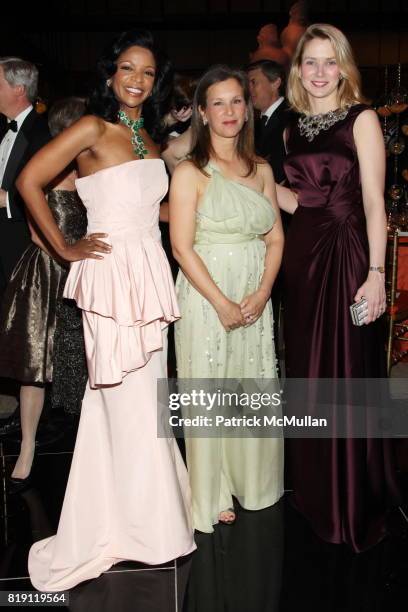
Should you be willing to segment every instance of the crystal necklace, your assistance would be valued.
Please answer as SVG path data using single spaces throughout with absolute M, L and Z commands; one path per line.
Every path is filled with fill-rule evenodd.
M 301 136 L 305 136 L 310 143 L 322 130 L 327 130 L 339 121 L 344 119 L 347 115 L 350 107 L 343 109 L 339 109 L 322 114 L 314 115 L 304 115 L 298 118 L 298 124 Z
M 145 148 L 145 144 L 142 137 L 138 131 L 143 127 L 144 123 L 144 119 L 142 117 L 139 119 L 133 120 L 128 117 L 124 111 L 120 110 L 118 113 L 118 117 L 121 122 L 132 130 L 132 135 L 131 142 L 135 152 L 141 160 L 148 154 L 148 150 Z

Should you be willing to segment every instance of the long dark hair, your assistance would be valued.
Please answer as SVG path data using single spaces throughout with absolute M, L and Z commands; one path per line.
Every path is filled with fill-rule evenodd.
M 190 159 L 199 170 L 203 171 L 203 168 L 208 164 L 211 154 L 214 154 L 211 142 L 210 134 L 208 125 L 204 125 L 198 108 L 205 109 L 207 105 L 207 91 L 211 85 L 231 79 L 235 79 L 240 85 L 243 91 L 243 95 L 248 111 L 248 119 L 244 124 L 238 136 L 237 151 L 239 158 L 243 160 L 247 167 L 247 176 L 256 173 L 256 159 L 254 145 L 254 125 L 253 110 L 250 95 L 247 75 L 243 72 L 229 67 L 225 65 L 215 65 L 208 70 L 201 78 L 198 84 L 194 95 L 192 121 L 192 149 L 190 155 Z
M 53 138 L 69 127 L 81 118 L 86 113 L 87 107 L 87 102 L 85 98 L 71 96 L 56 101 L 51 107 L 48 113 L 48 125 L 50 133 Z M 72 170 L 77 169 L 77 164 L 75 160 L 68 165 L 62 173 L 57 176 L 51 184 L 50 188 L 59 183 L 61 179 L 69 174 Z
M 80 119 L 86 112 L 87 107 L 85 98 L 71 96 L 56 101 L 49 110 L 48 115 L 48 125 L 52 137 L 54 137 Z
M 139 46 L 151 51 L 155 59 L 156 65 L 156 73 L 154 85 L 151 96 L 143 103 L 143 115 L 146 129 L 154 140 L 159 141 L 161 137 L 163 128 L 162 123 L 162 117 L 168 109 L 173 83 L 173 68 L 170 61 L 156 46 L 151 32 L 147 30 L 133 30 L 123 33 L 107 48 L 97 64 L 97 80 L 96 85 L 90 97 L 89 112 L 109 122 L 114 123 L 118 121 L 117 115 L 119 108 L 119 104 L 112 90 L 107 84 L 107 80 L 115 74 L 117 69 L 117 59 L 124 51 L 133 46 Z

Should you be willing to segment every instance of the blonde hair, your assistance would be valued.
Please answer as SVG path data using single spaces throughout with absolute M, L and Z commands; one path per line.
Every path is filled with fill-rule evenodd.
M 301 81 L 301 66 L 305 45 L 310 41 L 316 38 L 329 40 L 333 48 L 336 60 L 340 70 L 341 78 L 338 87 L 338 94 L 339 108 L 344 109 L 352 104 L 365 102 L 361 89 L 361 79 L 359 71 L 356 65 L 352 50 L 349 42 L 345 36 L 340 30 L 329 24 L 312 24 L 307 28 L 297 46 L 292 62 L 287 85 L 287 98 L 292 108 L 299 113 L 310 113 L 310 106 L 308 96 Z

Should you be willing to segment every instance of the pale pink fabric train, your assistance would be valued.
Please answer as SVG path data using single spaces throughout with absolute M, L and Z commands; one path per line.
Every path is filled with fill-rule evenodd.
M 124 560 L 134 560 L 150 564 L 160 564 L 189 553 L 195 549 L 190 514 L 191 503 L 187 473 L 174 438 L 157 438 L 158 407 L 156 379 L 166 377 L 166 327 L 179 316 L 170 269 L 160 241 L 158 225 L 159 204 L 167 189 L 167 179 L 162 160 L 132 160 L 77 180 L 78 192 L 88 211 L 88 232 L 107 232 L 113 251 L 102 260 L 89 259 L 72 264 L 64 295 L 75 300 L 83 312 L 85 339 L 90 381 L 85 394 L 76 444 L 57 535 L 35 543 L 29 553 L 29 573 L 34 586 L 43 592 L 69 589 L 81 582 L 98 576 L 114 564 Z

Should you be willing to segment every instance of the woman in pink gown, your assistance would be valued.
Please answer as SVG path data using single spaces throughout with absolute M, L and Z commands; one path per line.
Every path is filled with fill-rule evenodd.
M 121 560 L 134 560 L 149 564 L 160 564 L 189 553 L 195 548 L 190 519 L 190 495 L 186 470 L 173 437 L 158 437 L 158 423 L 163 417 L 157 405 L 157 379 L 166 377 L 166 327 L 179 316 L 169 265 L 161 245 L 158 223 L 160 201 L 167 191 L 167 177 L 155 143 L 143 127 L 142 106 L 152 135 L 158 125 L 157 106 L 164 89 L 168 67 L 157 53 L 150 33 L 134 31 L 122 34 L 99 64 L 99 84 L 91 99 L 91 115 L 86 116 L 43 149 L 20 175 L 18 186 L 33 218 L 49 243 L 59 256 L 72 263 L 64 295 L 75 300 L 82 311 L 89 376 L 71 468 L 57 534 L 32 545 L 29 557 L 29 571 L 33 586 L 42 591 L 60 591 L 97 576 Z M 44 198 L 43 187 L 73 159 L 77 160 L 80 176 L 76 187 L 88 213 L 88 237 L 71 246 L 65 242 L 50 213 Z

